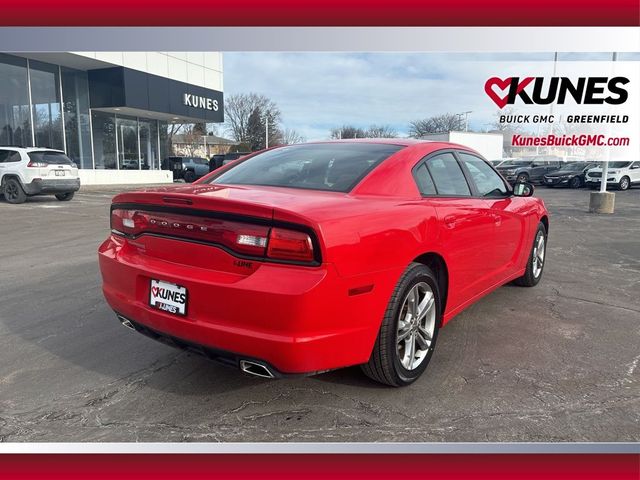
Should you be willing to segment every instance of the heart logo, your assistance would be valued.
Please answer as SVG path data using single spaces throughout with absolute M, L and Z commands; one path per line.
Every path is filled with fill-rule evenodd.
M 494 86 L 498 87 L 501 91 L 508 89 L 512 83 L 513 77 L 510 77 L 503 80 L 497 77 L 491 77 L 485 84 L 485 92 L 494 102 L 501 109 L 507 105 L 508 101 L 508 93 L 502 98 L 493 88 Z M 520 93 L 527 85 L 533 81 L 533 77 L 527 77 L 520 81 L 516 90 L 516 94 Z
M 152 287 L 152 294 L 153 296 L 157 296 L 159 291 L 159 287 Z

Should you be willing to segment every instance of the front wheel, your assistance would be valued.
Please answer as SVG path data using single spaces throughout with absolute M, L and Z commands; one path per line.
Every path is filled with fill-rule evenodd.
M 546 255 L 546 247 L 547 233 L 544 225 L 541 221 L 538 226 L 524 275 L 514 281 L 516 284 L 521 286 L 532 287 L 538 284 L 542 276 Z
M 516 183 L 524 183 L 529 181 L 529 177 L 526 173 L 522 173 L 516 176 Z
M 63 193 L 55 194 L 55 197 L 60 201 L 67 201 L 71 200 L 74 196 L 74 192 L 67 192 Z
M 569 183 L 569 187 L 573 189 L 577 189 L 581 187 L 581 181 L 580 177 L 573 177 L 570 181 Z
M 381 383 L 396 387 L 410 385 L 424 372 L 433 354 L 441 320 L 441 299 L 435 275 L 429 268 L 422 264 L 412 263 L 400 278 L 389 303 L 370 358 L 367 364 L 362 365 L 362 369 L 367 376 Z
M 185 182 L 187 183 L 191 183 L 195 181 L 197 177 L 193 171 L 189 170 L 190 171 L 185 172 L 184 177 Z
M 630 181 L 629 177 L 625 176 L 623 177 L 622 177 L 618 185 L 619 190 L 624 191 L 628 189 L 630 185 Z

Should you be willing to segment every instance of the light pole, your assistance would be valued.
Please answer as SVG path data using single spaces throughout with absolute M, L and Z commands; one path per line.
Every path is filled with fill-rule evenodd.
M 605 159 L 603 163 L 600 182 L 600 188 L 599 192 L 592 192 L 590 195 L 589 212 L 594 213 L 608 213 L 610 214 L 614 212 L 615 196 L 613 192 L 606 192 L 608 171 L 610 156 L 610 147 L 605 147 Z M 612 55 L 612 70 L 615 70 L 615 63 L 617 60 L 617 54 L 615 51 Z M 610 126 L 607 126 L 607 135 L 610 130 Z
M 464 114 L 465 130 L 463 131 L 468 132 L 468 116 L 470 113 L 474 113 L 471 111 L 467 111 L 459 113 L 456 114 L 459 118 L 463 116 Z

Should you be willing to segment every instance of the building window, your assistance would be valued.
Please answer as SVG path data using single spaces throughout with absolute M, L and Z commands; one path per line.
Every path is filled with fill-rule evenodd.
M 28 83 L 27 60 L 3 54 L 0 55 L 0 145 L 32 146 L 31 118 L 30 113 Z
M 59 70 L 57 66 L 35 61 L 29 61 L 33 121 L 34 125 L 35 146 L 40 147 L 53 148 L 63 150 L 64 146 L 60 97 L 60 87 Z
M 63 105 L 67 156 L 73 160 L 80 168 L 87 169 L 93 168 L 90 135 L 90 120 L 88 83 L 87 72 L 61 67 Z
M 115 115 L 96 111 L 91 112 L 95 169 L 117 169 L 116 136 Z
M 171 155 L 171 140 L 169 134 L 169 124 L 166 122 L 158 121 L 159 133 L 160 155 L 161 160 L 165 159 Z
M 133 119 L 124 117 L 116 116 L 116 124 L 118 144 L 118 154 L 119 168 L 122 170 L 136 170 L 140 169 L 138 142 L 138 126 L 137 119 Z
M 141 169 L 146 170 L 159 170 L 158 135 L 158 126 L 157 121 L 140 119 L 139 122 L 140 150 L 141 162 Z

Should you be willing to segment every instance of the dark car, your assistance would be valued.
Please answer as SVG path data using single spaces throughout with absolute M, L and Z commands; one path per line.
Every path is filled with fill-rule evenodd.
M 526 182 L 537 183 L 543 183 L 544 176 L 563 167 L 566 163 L 562 162 L 559 157 L 551 156 L 532 156 L 507 161 L 501 164 L 496 168 L 510 184 Z
M 582 188 L 585 184 L 585 175 L 588 170 L 597 167 L 598 163 L 577 162 L 567 164 L 560 169 L 552 172 L 544 176 L 544 185 L 551 187 L 558 186 L 563 186 L 573 188 Z
M 212 156 L 209 162 L 210 171 L 212 171 L 240 158 L 250 154 L 252 152 L 230 152 L 225 154 L 217 154 Z
M 209 173 L 209 160 L 199 157 L 173 156 L 165 159 L 162 163 L 162 168 L 166 170 L 172 170 L 174 180 L 183 179 L 185 182 L 190 183 L 203 176 Z

